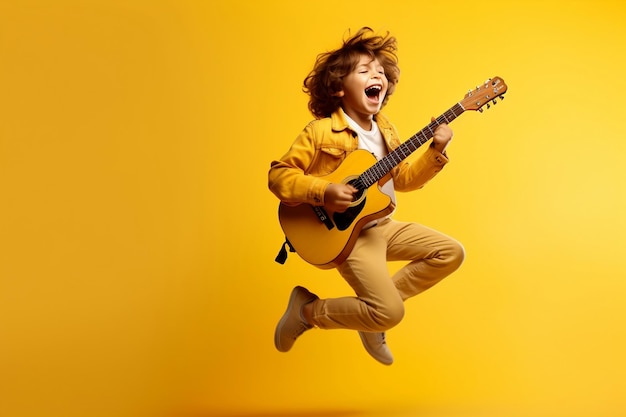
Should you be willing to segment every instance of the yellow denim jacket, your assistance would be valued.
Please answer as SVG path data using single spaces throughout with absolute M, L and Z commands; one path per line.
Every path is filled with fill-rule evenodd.
M 329 181 L 317 177 L 328 175 L 337 169 L 348 155 L 359 147 L 357 134 L 350 128 L 342 110 L 338 109 L 329 117 L 311 121 L 298 136 L 286 154 L 278 160 L 272 162 L 268 176 L 269 189 L 285 204 L 294 205 L 305 203 L 318 206 L 324 205 L 324 194 Z M 421 188 L 447 164 L 449 158 L 432 147 L 428 148 L 418 159 L 406 158 L 391 171 L 396 191 L 409 191 Z M 374 116 L 389 151 L 395 150 L 401 143 L 397 130 L 384 115 L 380 113 Z

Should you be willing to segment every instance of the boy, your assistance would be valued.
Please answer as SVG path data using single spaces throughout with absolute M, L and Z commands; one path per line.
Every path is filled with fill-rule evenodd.
M 395 38 L 387 34 L 379 36 L 366 26 L 346 40 L 339 49 L 318 55 L 313 71 L 304 80 L 304 91 L 310 96 L 309 108 L 316 119 L 308 124 L 282 159 L 272 162 L 269 174 L 269 188 L 284 204 L 293 205 L 307 203 L 334 212 L 345 212 L 358 190 L 348 184 L 334 184 L 320 178 L 336 170 L 349 153 L 357 149 L 366 149 L 379 159 L 401 144 L 397 130 L 380 111 L 394 91 L 399 79 Z M 416 223 L 397 222 L 389 215 L 366 224 L 362 229 L 350 254 L 336 269 L 354 290 L 356 296 L 322 299 L 300 286 L 293 288 L 286 311 L 275 329 L 275 347 L 282 352 L 287 352 L 303 332 L 316 326 L 323 329 L 350 329 L 358 331 L 365 349 L 373 358 L 386 365 L 393 364 L 393 357 L 386 343 L 385 332 L 399 323 L 404 315 L 404 301 L 429 288 L 456 270 L 464 259 L 464 248 L 456 240 Z M 443 123 L 434 132 L 430 146 L 419 158 L 403 161 L 391 171 L 391 177 L 380 189 L 396 203 L 395 191 L 409 191 L 421 188 L 447 164 L 446 148 L 454 133 Z M 387 267 L 387 261 L 405 260 L 410 262 L 390 278 Z

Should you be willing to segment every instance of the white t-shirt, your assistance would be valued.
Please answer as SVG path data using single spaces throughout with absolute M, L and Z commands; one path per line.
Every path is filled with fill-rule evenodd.
M 349 125 L 358 135 L 358 148 L 361 149 L 366 150 L 374 155 L 377 161 L 386 156 L 388 152 L 381 133 L 376 122 L 372 119 L 372 129 L 368 131 L 361 127 L 344 112 L 344 114 Z M 395 207 L 396 201 L 393 179 L 392 178 L 381 187 L 381 191 L 390 197 Z

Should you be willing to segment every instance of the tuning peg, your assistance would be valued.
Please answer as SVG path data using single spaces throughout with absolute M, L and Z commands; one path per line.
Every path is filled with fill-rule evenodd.
M 484 110 L 483 108 L 479 108 L 478 110 L 481 114 Z
M 486 105 L 487 109 L 491 108 L 490 107 L 490 105 L 488 102 Z
M 492 102 L 495 106 L 497 103 L 497 99 L 494 98 Z

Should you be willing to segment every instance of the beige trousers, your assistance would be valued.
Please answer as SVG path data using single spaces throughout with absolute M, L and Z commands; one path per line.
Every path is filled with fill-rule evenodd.
M 323 329 L 350 329 L 373 332 L 386 331 L 399 323 L 404 315 L 404 301 L 431 287 L 459 268 L 464 258 L 464 250 L 461 244 L 448 236 L 419 224 L 399 222 L 388 218 L 376 226 L 362 231 L 350 255 L 337 269 L 350 286 L 354 289 L 356 296 L 316 300 L 313 305 L 313 324 Z M 410 262 L 391 277 L 388 269 L 387 261 L 408 261 Z

